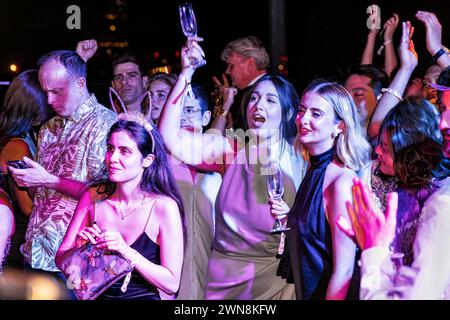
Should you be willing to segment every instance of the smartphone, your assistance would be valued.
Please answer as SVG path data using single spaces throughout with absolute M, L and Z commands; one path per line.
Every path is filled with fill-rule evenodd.
M 12 167 L 19 169 L 25 169 L 30 167 L 23 161 L 21 160 L 14 160 L 12 161 L 7 161 L 7 164 Z

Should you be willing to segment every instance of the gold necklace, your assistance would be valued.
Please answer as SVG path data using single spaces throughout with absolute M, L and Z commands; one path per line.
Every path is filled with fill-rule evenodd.
M 132 214 L 139 208 L 143 205 L 143 198 L 144 200 L 143 196 L 141 200 L 141 205 L 139 205 L 134 208 L 128 212 L 129 213 L 124 214 L 124 210 L 122 210 L 122 205 L 120 200 L 116 201 L 118 202 L 118 206 L 117 206 L 121 215 L 122 220 L 126 220 L 124 219 Z
M 139 206 L 137 206 L 133 209 L 131 210 L 126 214 L 124 214 L 122 209 L 122 205 L 119 199 L 117 207 L 119 210 L 121 217 L 122 215 L 122 220 L 126 220 L 124 219 L 129 216 L 139 208 Z

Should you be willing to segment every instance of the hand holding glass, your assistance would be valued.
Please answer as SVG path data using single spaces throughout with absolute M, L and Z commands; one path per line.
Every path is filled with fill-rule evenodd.
M 191 3 L 185 3 L 179 6 L 180 21 L 183 33 L 188 38 L 197 36 L 197 25 L 195 16 L 192 5 Z M 201 60 L 195 58 L 191 58 L 191 66 L 195 68 L 200 67 L 206 64 L 206 60 L 203 59 Z
M 266 180 L 268 193 L 270 197 L 275 200 L 280 200 L 284 193 L 284 188 L 283 181 L 282 172 L 278 164 L 271 164 L 268 169 Z M 273 233 L 277 233 L 286 231 L 291 229 L 282 224 L 281 220 L 277 216 L 275 223 L 271 232 Z

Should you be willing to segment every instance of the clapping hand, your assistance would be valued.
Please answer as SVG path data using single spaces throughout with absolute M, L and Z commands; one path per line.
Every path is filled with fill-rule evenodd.
M 399 17 L 395 12 L 392 17 L 386 21 L 383 27 L 384 33 L 383 32 L 384 41 L 392 40 L 393 39 L 393 35 L 398 25 L 399 21 Z
M 396 217 L 398 197 L 397 192 L 390 193 L 387 197 L 386 213 L 384 214 L 377 206 L 375 202 L 374 196 L 360 179 L 355 178 L 352 189 L 353 197 L 353 204 L 346 202 L 346 206 L 351 219 L 351 223 L 346 219 L 340 216 L 336 222 L 341 230 L 348 236 L 354 239 L 363 251 L 372 247 L 388 247 L 394 238 L 396 225 Z
M 215 76 L 213 76 L 213 80 L 218 87 L 223 98 L 223 106 L 222 106 L 224 110 L 229 111 L 229 109 L 233 103 L 235 97 L 237 93 L 237 88 L 230 86 L 229 82 L 225 74 L 222 74 L 222 82 Z
M 414 43 L 412 37 L 414 33 L 414 29 L 409 21 L 405 22 L 402 22 L 402 37 L 399 48 L 399 52 L 401 64 L 402 67 L 408 67 L 412 69 L 416 67 L 418 63 L 418 56 L 416 50 L 415 52 Z
M 423 11 L 418 11 L 416 15 L 417 19 L 423 22 L 426 28 L 426 43 L 427 49 L 431 55 L 433 55 L 442 48 L 442 26 L 434 13 Z

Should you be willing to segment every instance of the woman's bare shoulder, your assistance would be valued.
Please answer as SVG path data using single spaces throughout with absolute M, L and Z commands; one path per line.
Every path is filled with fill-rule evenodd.
M 154 201 L 155 203 L 155 207 L 162 210 L 169 210 L 175 206 L 178 207 L 177 203 L 175 200 L 168 196 L 164 195 L 151 195 L 153 196 L 146 197 L 146 201 Z
M 346 167 L 333 162 L 330 166 L 330 170 L 326 173 L 329 175 L 329 181 L 330 181 L 329 185 L 337 187 L 343 184 L 353 183 L 353 179 L 358 176 L 357 175 L 354 170 L 350 169 Z

